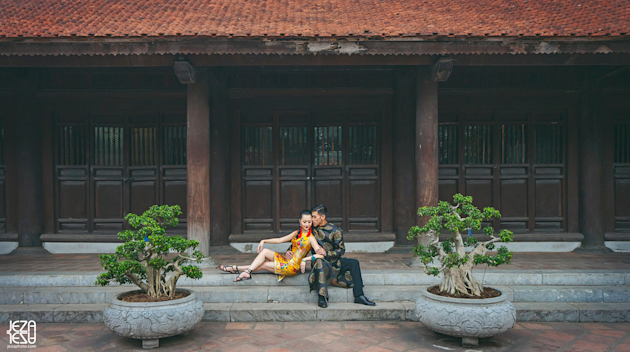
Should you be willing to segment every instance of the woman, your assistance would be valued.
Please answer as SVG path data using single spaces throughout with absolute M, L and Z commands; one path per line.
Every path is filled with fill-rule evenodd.
M 300 229 L 295 231 L 285 237 L 262 240 L 259 244 L 257 250 L 259 254 L 249 266 L 222 265 L 218 267 L 223 271 L 240 275 L 233 282 L 251 279 L 252 272 L 264 270 L 278 274 L 280 282 L 284 277 L 297 275 L 300 271 L 304 274 L 307 261 L 313 261 L 316 259 L 324 259 L 323 255 L 317 254 L 306 257 L 311 248 L 316 250 L 320 247 L 312 233 L 312 216 L 310 210 L 305 210 L 300 213 Z M 292 248 L 293 256 L 289 261 L 282 255 L 269 249 L 263 249 L 264 243 L 276 244 L 292 241 Z

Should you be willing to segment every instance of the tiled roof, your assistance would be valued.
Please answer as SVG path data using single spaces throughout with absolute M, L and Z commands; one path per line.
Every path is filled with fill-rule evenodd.
M 276 37 L 379 36 L 384 37 L 449 35 L 462 36 L 617 36 L 630 33 L 630 0 L 372 0 L 0 0 L 0 37 L 77 37 L 100 36 L 125 37 L 193 36 Z

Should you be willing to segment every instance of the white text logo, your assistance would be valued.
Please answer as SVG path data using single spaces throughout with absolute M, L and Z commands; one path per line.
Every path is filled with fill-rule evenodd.
M 35 348 L 36 338 L 36 322 L 32 320 L 19 320 L 17 321 L 10 321 L 9 328 L 7 332 L 9 336 L 9 343 L 8 348 Z

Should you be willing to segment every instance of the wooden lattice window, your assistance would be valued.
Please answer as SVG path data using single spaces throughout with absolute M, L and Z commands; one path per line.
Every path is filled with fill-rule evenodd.
M 186 165 L 187 161 L 187 126 L 165 126 L 163 129 L 163 165 Z
M 87 154 L 85 148 L 87 136 L 85 126 L 63 125 L 65 126 L 59 126 L 58 131 L 58 139 L 59 141 L 57 145 L 58 149 L 58 165 L 75 166 L 87 164 Z
M 563 163 L 563 143 L 562 124 L 539 124 L 534 126 L 535 160 L 535 164 L 559 164 Z
M 130 135 L 131 133 L 130 158 L 130 166 L 152 166 L 156 165 L 155 149 L 156 147 L 156 127 L 138 127 L 136 128 L 131 128 Z
M 327 127 L 315 127 L 315 141 L 314 145 L 315 149 L 315 165 L 321 166 L 324 165 L 342 165 L 342 128 L 339 126 L 329 126 Z
M 492 125 L 466 125 L 464 128 L 464 159 L 466 164 L 493 164 L 492 145 Z
M 377 164 L 377 130 L 376 126 L 351 126 L 348 131 L 349 135 L 349 164 L 360 165 L 364 165 Z
M 100 166 L 118 166 L 123 165 L 123 143 L 124 145 L 123 131 L 123 127 L 94 127 L 94 140 L 95 160 L 94 164 Z
M 527 163 L 527 126 L 523 124 L 517 125 L 501 125 L 501 164 L 522 164 Z
M 280 127 L 280 143 L 279 147 L 280 157 L 280 165 L 305 165 L 309 164 L 308 135 L 308 127 Z
M 617 124 L 614 126 L 615 134 L 615 154 L 614 163 L 630 163 L 630 124 Z
M 458 126 L 455 124 L 440 124 L 438 129 L 439 147 L 439 164 L 458 164 Z
M 272 148 L 272 127 L 265 127 L 251 126 L 249 127 L 244 127 L 243 136 L 243 145 L 244 165 L 249 166 L 268 166 L 273 165 Z

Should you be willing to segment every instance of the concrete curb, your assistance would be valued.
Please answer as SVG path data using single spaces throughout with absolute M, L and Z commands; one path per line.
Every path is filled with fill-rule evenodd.
M 520 270 L 516 271 L 500 270 L 476 270 L 473 275 L 484 285 L 499 285 L 508 286 L 519 285 L 536 286 L 540 285 L 561 286 L 566 285 L 570 286 L 583 285 L 593 286 L 630 285 L 630 272 L 606 270 L 599 271 L 577 270 Z M 36 287 L 59 286 L 94 286 L 97 277 L 101 272 L 52 273 L 32 273 L 8 273 L 0 274 L 0 287 Z M 204 286 L 306 286 L 308 275 L 301 275 L 285 278 L 282 282 L 278 282 L 276 275 L 268 273 L 255 273 L 251 280 L 237 283 L 232 282 L 237 275 L 219 272 L 213 268 L 204 272 L 204 276 L 199 280 L 192 280 L 184 277 L 178 281 L 178 285 L 191 287 Z M 420 270 L 366 270 L 362 272 L 365 286 L 392 285 L 396 286 L 413 285 L 428 285 L 440 283 L 440 277 L 428 276 Z
M 352 303 L 329 303 L 329 307 L 325 309 L 320 308 L 314 303 L 206 303 L 203 321 L 224 322 L 285 321 L 360 321 L 376 320 L 381 321 L 416 320 L 415 311 L 415 304 L 411 302 L 378 303 L 374 308 Z M 551 303 L 531 302 L 531 303 L 514 303 L 517 310 L 517 321 L 522 322 L 630 322 L 630 303 Z M 3 305 L 0 311 L 0 324 L 4 324 L 11 320 L 34 320 L 40 323 L 91 323 L 103 321 L 102 312 L 107 304 L 80 304 L 64 305 L 46 304 L 44 305 Z
M 533 302 L 618 303 L 630 303 L 630 286 L 509 286 L 491 285 L 505 293 L 510 302 Z M 111 302 L 115 295 L 131 290 L 131 286 L 95 287 L 8 287 L 0 288 L 0 305 L 25 304 L 105 304 Z M 307 303 L 316 302 L 318 296 L 306 286 L 220 286 L 198 287 L 180 287 L 194 290 L 199 298 L 205 303 Z M 365 286 L 364 291 L 371 300 L 379 302 L 416 301 L 429 285 L 384 286 Z M 330 302 L 354 302 L 353 290 L 334 287 L 329 287 Z

